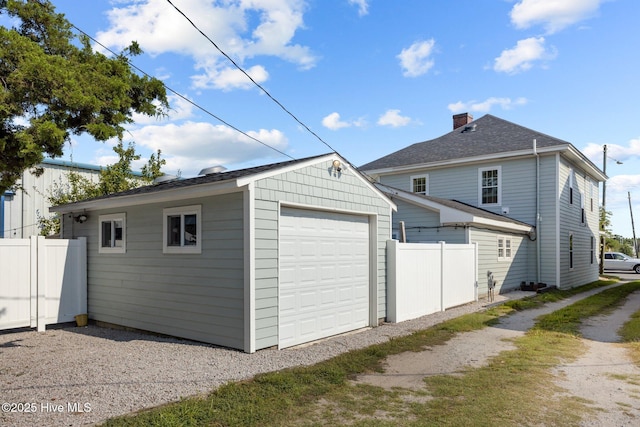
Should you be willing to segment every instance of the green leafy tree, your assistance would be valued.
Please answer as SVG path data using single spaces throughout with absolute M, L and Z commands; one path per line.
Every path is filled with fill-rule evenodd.
M 13 28 L 0 27 L 0 194 L 15 185 L 24 170 L 35 167 L 46 156 L 54 157 L 62 155 L 65 142 L 69 141 L 70 135 L 87 133 L 99 141 L 122 137 L 125 125 L 133 122 L 132 115 L 138 113 L 151 116 L 164 115 L 168 108 L 165 88 L 160 80 L 134 74 L 128 60 L 128 56 L 142 53 L 135 41 L 121 54 L 111 58 L 92 50 L 88 37 L 74 35 L 71 25 L 62 14 L 55 13 L 55 8 L 49 0 L 0 0 L 0 14 L 5 14 L 17 23 Z
M 75 171 L 68 172 L 64 181 L 54 183 L 45 198 L 53 206 L 70 203 L 111 194 L 127 190 L 151 183 L 154 179 L 163 174 L 161 168 L 166 162 L 161 156 L 160 149 L 156 154 L 152 154 L 147 164 L 142 169 L 142 174 L 134 174 L 132 167 L 132 162 L 140 159 L 140 155 L 135 152 L 135 144 L 131 143 L 125 148 L 122 140 L 112 149 L 118 154 L 119 158 L 118 162 L 101 169 L 98 182 L 94 182 Z M 48 236 L 60 233 L 60 221 L 57 215 L 46 217 L 38 213 L 38 223 L 41 235 Z

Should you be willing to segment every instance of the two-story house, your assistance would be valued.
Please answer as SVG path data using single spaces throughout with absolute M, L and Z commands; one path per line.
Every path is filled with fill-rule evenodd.
M 375 181 L 397 204 L 398 210 L 393 216 L 394 235 L 399 236 L 401 222 L 408 242 L 425 242 L 478 243 L 478 277 L 479 293 L 486 289 L 488 271 L 498 283 L 498 288 L 504 290 L 517 288 L 521 282 L 540 282 L 565 288 L 584 284 L 598 279 L 599 183 L 606 179 L 605 174 L 570 143 L 487 114 L 474 121 L 470 114 L 453 115 L 453 131 L 434 139 L 414 144 L 364 165 L 360 169 Z

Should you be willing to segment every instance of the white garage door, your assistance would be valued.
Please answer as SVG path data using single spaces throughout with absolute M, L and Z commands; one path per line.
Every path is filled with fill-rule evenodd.
M 279 347 L 284 348 L 364 327 L 369 326 L 369 230 L 368 217 L 327 212 L 287 208 L 281 210 L 279 242 L 280 254 L 279 309 Z

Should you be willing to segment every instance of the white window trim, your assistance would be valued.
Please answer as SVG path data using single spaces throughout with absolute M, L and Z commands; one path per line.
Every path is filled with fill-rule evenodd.
M 513 241 L 512 237 L 508 236 L 497 236 L 496 239 L 497 261 L 511 261 L 513 258 Z M 499 250 L 500 246 L 500 241 L 504 242 L 503 243 L 503 256 L 500 256 Z M 507 240 L 509 242 L 509 246 L 510 252 L 508 257 L 507 255 Z
M 501 206 L 502 202 L 501 196 L 502 186 L 501 182 L 502 176 L 501 166 L 492 166 L 488 167 L 478 168 L 478 206 Z M 485 171 L 491 171 L 496 169 L 498 173 L 498 186 L 497 203 L 482 203 L 482 173 Z
M 202 245 L 202 224 L 201 205 L 191 205 L 189 206 L 167 208 L 163 209 L 163 253 L 170 254 L 200 254 Z M 182 216 L 196 214 L 196 245 L 190 246 L 168 246 L 167 241 L 168 237 L 167 232 L 167 220 L 168 216 L 182 215 Z M 184 225 L 183 220 L 181 220 L 181 226 Z M 181 236 L 183 237 L 183 233 L 181 232 Z
M 103 253 L 126 253 L 126 213 L 115 213 L 117 214 L 99 215 L 98 222 L 98 252 L 102 254 Z M 102 247 L 102 223 L 106 221 L 112 222 L 116 220 L 122 221 L 122 247 Z
M 418 194 L 428 195 L 429 193 L 429 179 L 428 174 L 422 174 L 420 175 L 416 175 L 410 176 L 410 182 L 409 187 L 411 192 Z M 425 192 L 415 192 L 414 189 L 414 179 L 418 179 L 420 178 L 424 178 L 425 180 Z
M 569 271 L 572 271 L 574 268 L 573 264 L 575 264 L 575 254 L 573 246 L 575 245 L 574 237 L 574 233 L 569 233 L 569 240 L 568 244 L 569 244 L 568 250 L 569 262 Z

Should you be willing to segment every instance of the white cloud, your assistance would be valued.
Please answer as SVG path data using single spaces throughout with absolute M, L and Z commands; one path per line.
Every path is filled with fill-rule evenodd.
M 333 112 L 322 119 L 322 125 L 331 130 L 336 130 L 350 126 L 349 122 L 341 121 L 340 118 L 340 114 L 336 112 Z
M 363 16 L 368 14 L 368 9 L 369 5 L 367 0 L 348 0 L 350 4 L 358 6 L 358 12 L 359 16 Z
M 303 15 L 305 4 L 302 0 L 230 0 L 223 2 L 213 2 L 209 0 L 192 0 L 178 5 L 179 9 L 192 20 L 194 24 L 240 65 L 247 59 L 262 56 L 274 56 L 296 64 L 303 69 L 313 68 L 317 60 L 308 47 L 291 43 L 295 33 L 304 26 Z M 190 23 L 165 0 L 123 0 L 107 14 L 111 26 L 108 30 L 98 33 L 96 37 L 100 43 L 116 50 L 121 50 L 132 40 L 136 40 L 144 51 L 153 56 L 168 52 L 192 57 L 196 68 L 204 68 L 208 71 L 194 80 L 202 87 L 219 87 L 227 82 L 232 88 L 249 87 L 238 83 L 236 78 L 223 78 L 225 59 Z M 261 70 L 260 77 L 268 77 L 263 65 L 255 65 L 254 72 Z
M 431 56 L 434 50 L 435 42 L 434 38 L 430 40 L 415 42 L 409 48 L 403 49 L 397 57 L 400 59 L 400 63 L 403 70 L 403 75 L 407 77 L 416 77 L 426 73 L 430 69 L 434 66 L 434 62 Z
M 194 105 L 183 98 L 173 94 L 169 93 L 167 97 L 170 107 L 168 111 L 166 111 L 167 115 L 166 117 L 156 117 L 138 113 L 133 113 L 132 117 L 136 126 L 152 124 L 155 124 L 162 121 L 170 120 L 174 121 L 187 119 L 193 115 Z
M 504 110 L 508 110 L 514 107 L 524 105 L 528 103 L 528 99 L 521 97 L 514 100 L 510 98 L 504 98 L 490 97 L 483 101 L 476 101 L 474 100 L 465 102 L 459 101 L 448 105 L 448 109 L 453 113 L 466 112 L 489 112 L 493 106 L 499 106 Z
M 515 47 L 511 49 L 504 50 L 499 57 L 495 59 L 493 69 L 498 72 L 504 72 L 508 74 L 514 74 L 528 70 L 532 67 L 534 62 L 550 60 L 555 58 L 556 54 L 555 50 L 545 48 L 545 41 L 544 37 L 533 37 L 518 41 Z
M 366 121 L 362 118 L 356 119 L 357 120 L 345 121 L 341 120 L 340 113 L 334 112 L 322 118 L 322 125 L 327 128 L 331 130 L 337 130 L 342 128 L 351 127 L 362 127 L 366 125 Z
M 571 25 L 593 16 L 597 11 L 603 0 L 522 0 L 514 5 L 510 13 L 512 23 L 518 28 L 525 29 L 538 24 L 542 25 L 549 35 L 559 31 Z
M 640 157 L 640 136 L 639 138 L 630 140 L 627 146 L 624 146 L 616 144 L 607 144 L 607 149 L 608 165 L 614 164 L 617 161 L 624 163 L 628 160 L 635 157 Z M 603 165 L 603 159 L 604 149 L 603 145 L 592 143 L 589 144 L 581 150 L 592 162 L 602 169 Z
M 234 89 L 249 89 L 253 87 L 253 83 L 246 75 L 236 68 L 231 68 L 227 67 L 222 69 L 215 68 L 220 64 L 215 63 L 210 65 L 214 68 L 204 67 L 197 67 L 206 69 L 204 74 L 192 76 L 193 85 L 197 88 L 206 89 L 214 88 L 227 91 Z M 257 65 L 245 70 L 248 75 L 257 83 L 261 84 L 268 79 L 268 73 L 262 66 Z
M 381 115 L 377 122 L 378 125 L 383 126 L 400 127 L 408 125 L 412 120 L 408 117 L 400 115 L 400 110 L 396 109 L 391 109 L 386 111 L 383 115 Z
M 171 124 L 163 126 L 146 126 L 130 132 L 137 146 L 143 146 L 155 153 L 159 148 L 167 162 L 163 169 L 170 173 L 174 173 L 178 170 L 182 171 L 184 176 L 193 176 L 202 168 L 218 164 L 227 165 L 240 163 L 261 158 L 271 158 L 279 156 L 277 152 L 251 139 L 224 125 L 214 125 L 202 122 L 187 122 L 181 125 Z M 288 141 L 285 135 L 279 130 L 261 129 L 257 131 L 246 131 L 249 135 L 281 151 L 285 151 L 288 147 Z

